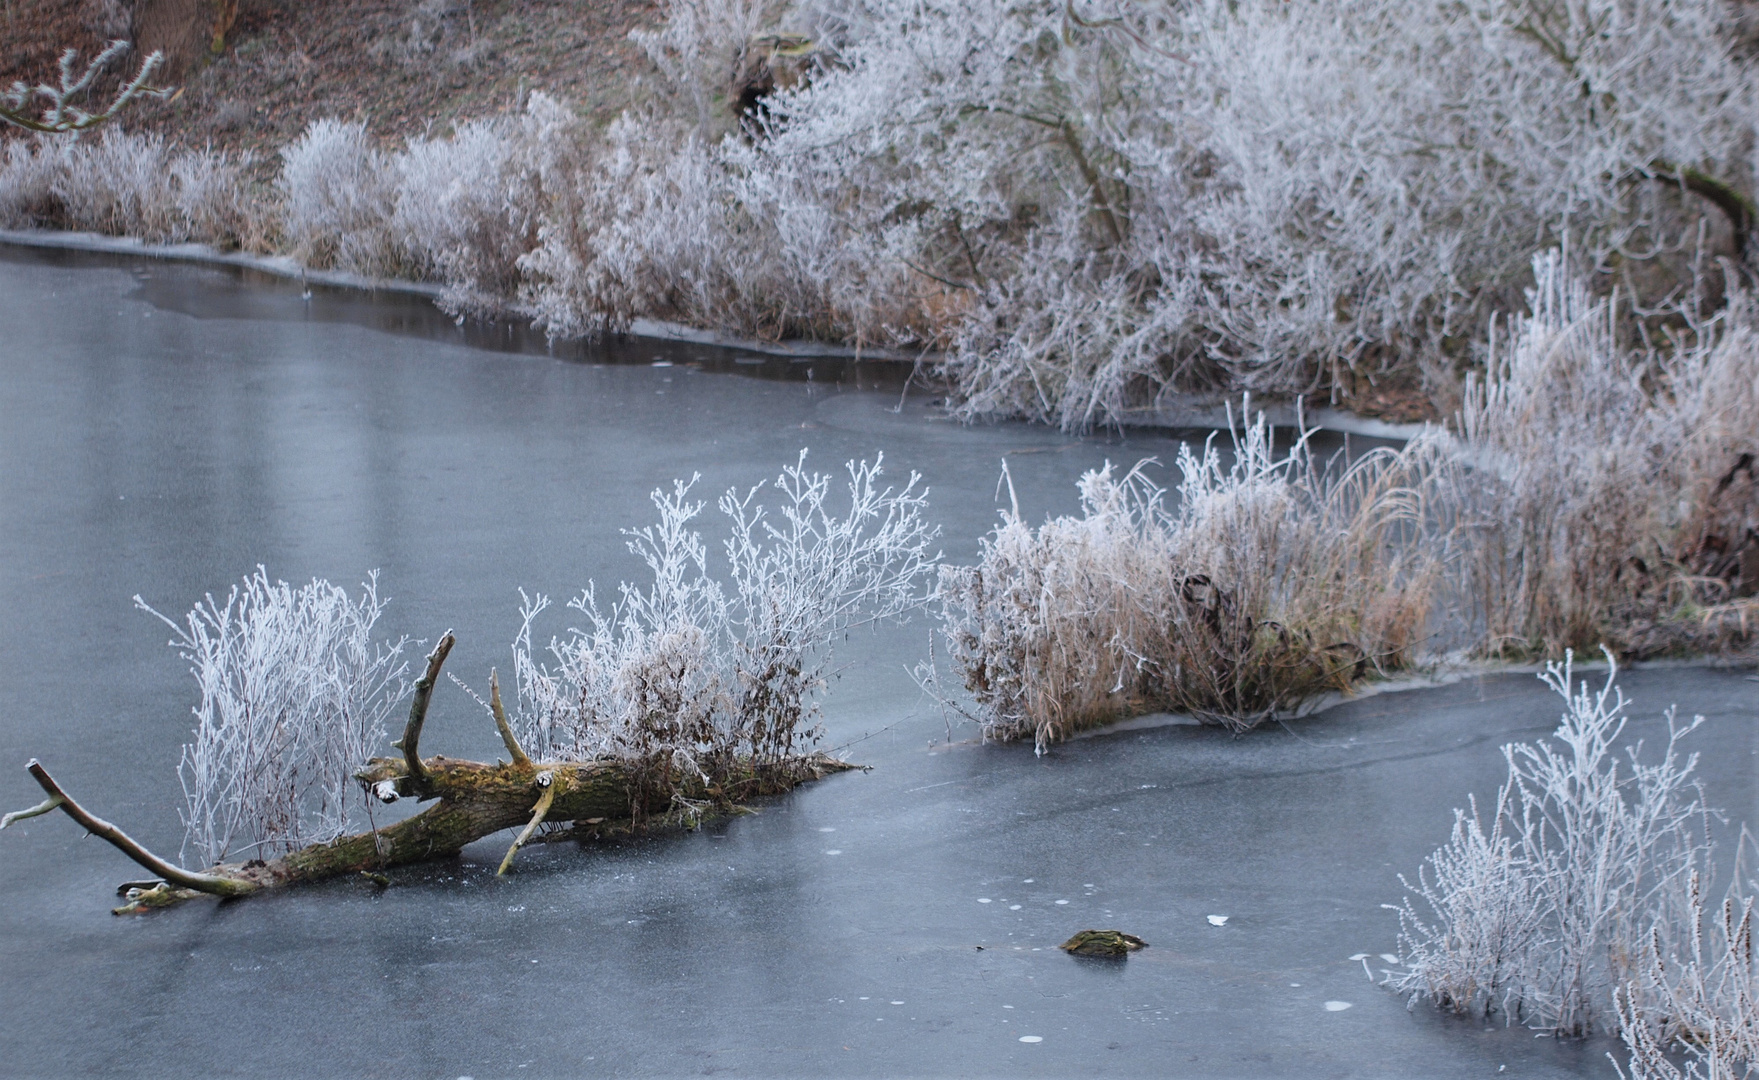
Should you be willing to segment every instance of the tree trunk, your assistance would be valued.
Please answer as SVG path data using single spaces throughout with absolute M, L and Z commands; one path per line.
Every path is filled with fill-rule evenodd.
M 676 777 L 650 763 L 621 761 L 533 763 L 520 748 L 501 709 L 498 686 L 493 684 L 491 702 L 498 728 L 513 760 L 495 764 L 418 755 L 419 741 L 434 683 L 454 641 L 450 632 L 441 638 L 415 691 L 398 758 L 374 758 L 355 777 L 371 795 L 387 803 L 408 796 L 437 804 L 395 825 L 309 846 L 272 860 L 219 865 L 202 874 L 184 870 L 158 857 L 109 822 L 95 816 L 67 795 L 35 759 L 27 767 L 49 798 L 34 808 L 0 817 L 0 830 L 17 820 L 60 809 L 157 876 L 154 880 L 127 882 L 119 890 L 130 902 L 114 910 L 121 915 L 172 904 L 204 894 L 231 897 L 358 872 L 384 883 L 382 871 L 397 866 L 454 856 L 466 845 L 502 830 L 525 826 L 500 866 L 504 874 L 518 849 L 544 820 L 572 822 L 577 830 L 620 818 L 634 823 L 677 802 L 730 804 L 744 798 L 781 793 L 802 782 L 858 767 L 819 753 L 762 765 L 740 760 L 715 778 L 692 774 Z
M 225 37 L 237 15 L 238 0 L 136 0 L 132 16 L 135 46 L 142 56 L 160 50 L 165 56 L 164 78 L 174 81 L 183 77 L 201 60 L 224 49 Z

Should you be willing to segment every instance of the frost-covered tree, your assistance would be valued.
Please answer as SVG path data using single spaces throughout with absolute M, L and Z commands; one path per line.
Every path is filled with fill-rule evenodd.
M 1224 382 L 1283 391 L 1334 387 L 1393 368 L 1422 367 L 1446 381 L 1495 307 L 1517 299 L 1532 255 L 1566 234 L 1595 269 L 1639 286 L 1652 303 L 1680 282 L 1648 269 L 1717 235 L 1738 253 L 1752 229 L 1752 83 L 1729 9 L 1719 0 L 1651 0 L 1289 3 L 1081 4 L 1037 0 L 854 0 L 799 5 L 770 18 L 823 33 L 818 68 L 716 141 L 696 114 L 669 127 L 659 113 L 611 135 L 628 198 L 603 207 L 617 243 L 545 252 L 543 266 L 585 259 L 587 273 L 536 272 L 532 294 L 556 326 L 606 308 L 720 321 L 743 329 L 921 340 L 949 347 L 967 413 L 1020 413 L 1076 427 L 1112 421 L 1162 388 Z M 680 3 L 649 46 L 682 95 L 701 105 L 725 69 L 683 59 L 711 55 L 759 9 Z

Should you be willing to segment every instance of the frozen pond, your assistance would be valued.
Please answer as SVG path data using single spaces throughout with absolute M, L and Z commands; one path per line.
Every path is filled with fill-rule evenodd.
M 462 863 L 398 873 L 386 892 L 352 880 L 223 906 L 203 900 L 143 918 L 112 918 L 113 888 L 135 868 L 60 815 L 23 822 L 0 837 L 0 1076 L 259 1075 L 439 1078 L 650 1074 L 1289 1077 L 1612 1076 L 1605 1042 L 1564 1043 L 1413 1011 L 1363 975 L 1395 946 L 1398 879 L 1447 835 L 1453 806 L 1495 790 L 1503 741 L 1548 733 L 1559 707 L 1532 676 L 1508 675 L 1356 700 L 1309 721 L 1236 739 L 1216 731 L 1170 727 L 1080 740 L 1037 759 L 1028 747 L 979 746 L 922 700 L 905 669 L 926 653 L 928 620 L 851 639 L 826 708 L 827 744 L 874 770 L 827 778 L 748 816 L 618 846 L 528 848 L 508 879 L 492 877 L 507 838 L 480 843 Z M 38 756 L 77 797 L 156 848 L 175 852 L 181 835 L 175 769 L 194 690 L 157 624 L 131 607 L 134 593 L 173 613 L 263 563 L 275 577 L 353 582 L 378 567 L 394 632 L 459 635 L 448 669 L 475 683 L 506 661 L 521 585 L 565 599 L 594 577 L 603 589 L 637 572 L 617 530 L 649 521 L 648 490 L 700 470 L 705 496 L 771 476 L 805 446 L 820 469 L 883 449 L 893 474 L 924 473 L 948 557 L 968 560 L 995 517 L 998 467 L 1005 454 L 1029 517 L 1074 509 L 1074 478 L 1099 462 L 1173 453 L 1172 437 L 1074 440 L 1028 426 L 957 427 L 860 368 L 759 361 L 772 380 L 715 373 L 758 357 L 638 342 L 554 359 L 516 334 L 471 338 L 419 300 L 318 294 L 201 268 L 7 251 L 0 266 L 0 810 L 40 799 L 22 764 Z M 1670 701 L 1711 718 L 1696 737 L 1713 804 L 1759 824 L 1759 685 L 1738 672 L 1655 668 L 1622 680 L 1647 734 Z M 492 758 L 500 745 L 476 706 L 443 683 L 422 743 L 425 752 Z M 1088 927 L 1128 930 L 1152 944 L 1122 965 L 1066 957 L 1053 946 Z

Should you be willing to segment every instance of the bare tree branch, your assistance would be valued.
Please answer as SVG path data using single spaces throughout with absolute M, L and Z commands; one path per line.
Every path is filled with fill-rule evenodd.
M 155 51 L 144 58 L 139 69 L 104 109 L 98 112 L 89 112 L 71 103 L 71 99 L 89 91 L 95 79 L 110 62 L 130 49 L 129 43 L 119 39 L 112 42 L 88 64 L 82 73 L 74 73 L 78 52 L 71 47 L 62 54 L 59 64 L 59 87 L 44 83 L 30 89 L 23 81 L 15 82 L 10 89 L 0 93 L 0 120 L 28 130 L 46 133 L 67 133 L 87 130 L 108 121 L 137 96 L 163 97 L 171 93 L 169 89 L 148 86 L 148 80 L 164 61 L 163 53 Z M 37 97 L 47 103 L 34 116 L 29 104 Z
M 431 777 L 419 754 L 419 740 L 435 682 L 442 666 L 456 639 L 449 629 L 441 638 L 428 658 L 426 671 L 415 685 L 409 716 L 402 739 L 392 744 L 403 751 L 409 775 L 423 798 L 427 797 L 427 789 L 431 784 Z

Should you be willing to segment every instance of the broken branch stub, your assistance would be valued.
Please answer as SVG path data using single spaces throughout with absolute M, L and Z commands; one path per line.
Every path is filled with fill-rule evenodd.
M 742 758 L 713 778 L 690 772 L 668 787 L 656 787 L 643 763 L 613 759 L 533 764 L 513 740 L 503 712 L 496 720 L 516 760 L 503 765 L 419 755 L 419 741 L 432 691 L 455 638 L 449 631 L 438 642 L 417 685 L 403 737 L 395 744 L 402 756 L 372 758 L 354 777 L 368 793 L 385 802 L 411 796 L 436 804 L 394 825 L 307 846 L 277 858 L 219 865 L 206 872 L 187 871 L 159 857 L 115 826 L 88 811 L 68 795 L 34 758 L 27 767 L 49 798 L 37 806 L 4 816 L 0 826 L 60 809 L 153 874 L 162 885 L 134 882 L 118 915 L 165 906 L 203 894 L 237 898 L 263 890 L 357 873 L 376 875 L 391 867 L 454 856 L 466 845 L 505 829 L 523 828 L 498 870 L 504 875 L 518 849 L 545 820 L 592 824 L 661 810 L 676 798 L 732 804 L 741 799 L 784 792 L 797 784 L 856 767 L 822 753 L 799 755 L 766 768 Z

